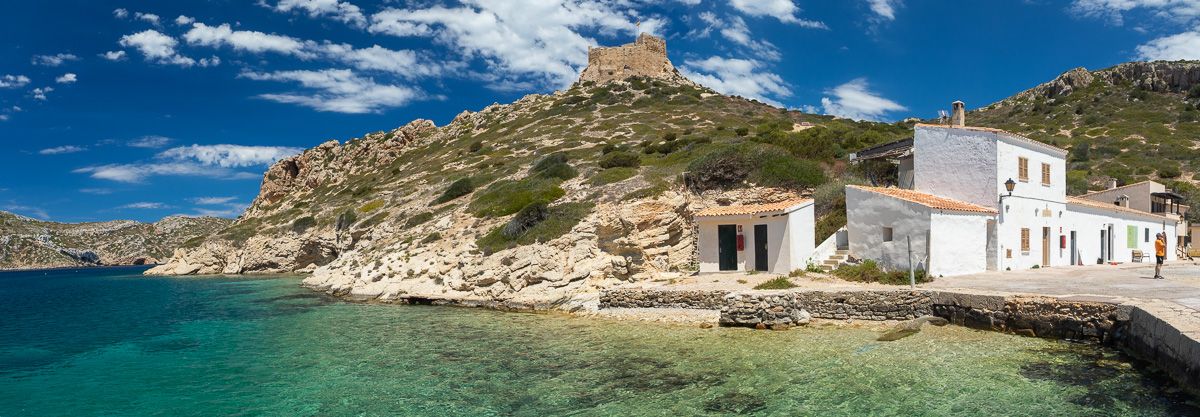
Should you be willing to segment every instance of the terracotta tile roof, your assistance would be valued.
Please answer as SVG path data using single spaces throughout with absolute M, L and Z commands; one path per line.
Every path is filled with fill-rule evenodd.
M 794 206 L 800 205 L 813 202 L 813 199 L 793 199 L 775 203 L 752 205 L 726 206 L 712 207 L 698 211 L 695 216 L 699 217 L 739 215 L 755 214 L 782 211 Z
M 975 213 L 996 214 L 996 210 L 978 205 L 922 192 L 911 190 L 895 188 L 869 187 L 849 185 L 848 187 L 871 192 L 919 204 L 936 209 Z
M 947 125 L 931 124 L 918 123 L 914 126 L 923 127 L 953 129 L 959 129 L 986 132 L 999 134 L 1009 138 L 1051 151 L 1064 154 L 1065 155 L 1068 151 L 1064 149 L 1037 141 L 1021 135 L 1006 131 L 1001 129 L 982 127 L 967 126 L 961 127 L 955 127 Z
M 1134 214 L 1151 217 L 1162 220 L 1175 221 L 1169 217 L 1117 205 L 1098 201 L 1068 196 L 1067 199 L 1067 204 L 1071 205 L 1084 206 L 1121 213 Z

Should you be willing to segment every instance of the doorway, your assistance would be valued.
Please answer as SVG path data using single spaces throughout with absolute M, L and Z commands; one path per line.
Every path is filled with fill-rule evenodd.
M 765 272 L 769 270 L 768 265 L 768 255 L 767 251 L 768 239 L 768 229 L 767 225 L 754 225 L 754 232 L 755 266 L 755 270 Z
M 1077 254 L 1076 231 L 1071 230 L 1069 234 L 1070 238 L 1070 259 L 1072 267 L 1080 264 Z
M 1043 234 L 1042 243 L 1042 267 L 1046 267 L 1050 266 L 1051 238 L 1051 227 L 1042 227 Z
M 718 225 L 718 249 L 719 271 L 732 271 L 737 270 L 737 225 Z

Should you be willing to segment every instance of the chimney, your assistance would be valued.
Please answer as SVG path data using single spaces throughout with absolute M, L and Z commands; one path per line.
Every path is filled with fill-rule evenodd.
M 1107 185 L 1107 189 L 1112 190 L 1110 189 L 1115 189 L 1118 187 L 1118 183 L 1117 179 L 1113 178 L 1110 178 Z
M 1126 195 L 1121 195 L 1117 200 L 1117 205 L 1123 207 L 1129 207 L 1130 196 Z
M 950 124 L 953 127 L 965 127 L 965 104 L 961 101 L 954 101 L 952 104 L 952 112 Z

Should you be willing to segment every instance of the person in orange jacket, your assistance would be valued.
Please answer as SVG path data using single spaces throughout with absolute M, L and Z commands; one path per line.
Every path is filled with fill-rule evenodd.
M 1167 252 L 1166 251 L 1166 238 L 1165 233 L 1157 233 L 1155 243 L 1156 259 L 1155 274 L 1154 279 L 1165 279 L 1161 274 L 1161 270 L 1165 260 Z

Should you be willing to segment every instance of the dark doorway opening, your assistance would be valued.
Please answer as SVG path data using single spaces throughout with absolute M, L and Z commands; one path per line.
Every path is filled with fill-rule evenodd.
M 754 225 L 755 255 L 755 270 L 764 272 L 768 271 L 768 255 L 767 251 L 768 239 L 768 230 L 767 225 Z
M 732 271 L 737 270 L 737 225 L 718 225 L 718 248 L 719 270 L 724 271 Z

